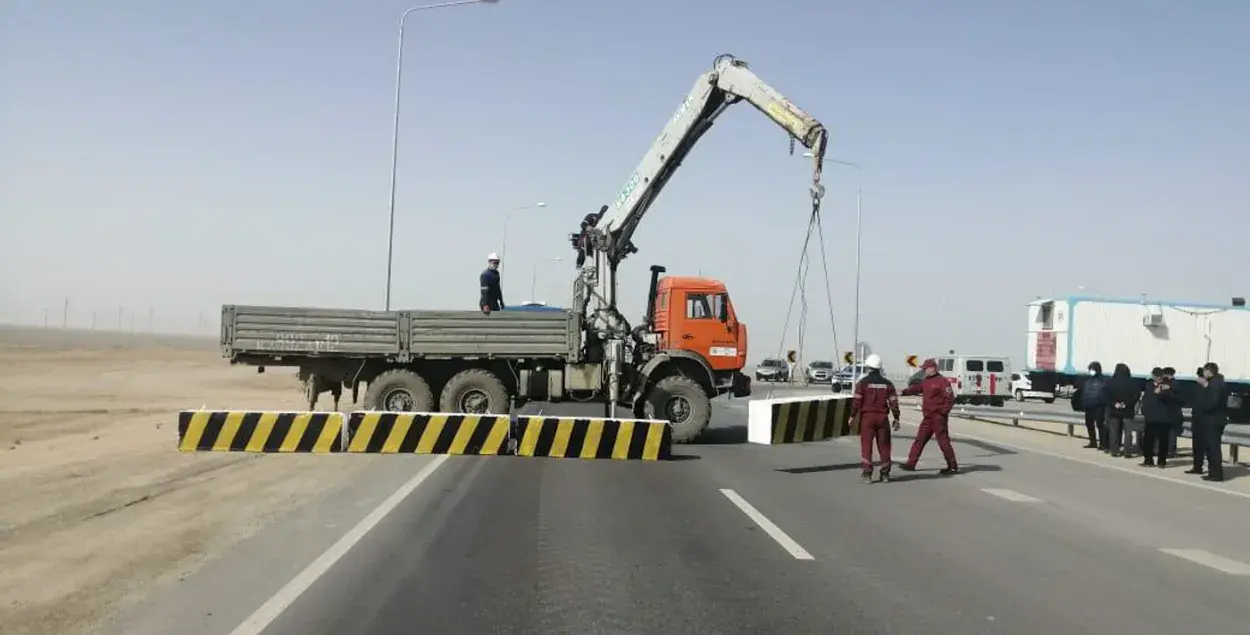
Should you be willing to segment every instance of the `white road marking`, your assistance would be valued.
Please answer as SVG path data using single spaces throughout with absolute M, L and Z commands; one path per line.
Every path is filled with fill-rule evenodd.
M 1230 575 L 1241 576 L 1250 576 L 1250 564 L 1227 558 L 1203 550 L 1193 549 L 1160 549 L 1161 552 L 1193 562 Z
M 724 495 L 746 515 L 759 526 L 783 548 L 796 559 L 803 560 L 814 560 L 814 557 L 776 525 L 761 513 L 732 489 L 720 489 L 719 491 Z
M 258 635 L 276 619 L 371 530 L 376 526 L 408 496 L 420 486 L 432 473 L 448 459 L 450 455 L 438 455 L 334 544 L 298 574 L 229 634 L 232 635 Z
M 983 492 L 1002 498 L 1009 501 L 1016 502 L 1032 503 L 1041 502 L 1041 500 L 1037 498 L 1018 492 L 1012 490 L 1006 489 L 984 488 Z
M 952 442 L 958 442 L 962 439 L 968 439 L 998 446 L 1021 452 L 1027 452 L 1052 458 L 1056 458 L 1087 465 L 1121 472 L 1180 485 L 1242 498 L 1250 499 L 1250 492 L 1244 492 L 1215 486 L 1204 482 L 1184 480 L 1174 478 L 1138 467 L 1127 467 L 1109 464 L 1026 446 L 1017 445 L 996 439 L 961 433 L 951 435 Z M 919 424 L 904 423 L 914 428 Z

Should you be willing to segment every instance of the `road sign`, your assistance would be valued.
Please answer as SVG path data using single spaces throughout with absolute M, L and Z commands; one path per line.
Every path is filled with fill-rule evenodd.
M 843 359 L 844 362 L 849 365 L 854 363 L 854 357 L 853 352 L 848 351 L 844 354 Z
M 793 363 L 797 362 L 797 350 L 788 350 L 786 357 L 788 362 Z
M 918 359 L 918 355 L 908 355 L 906 359 L 906 363 L 909 367 L 913 368 L 917 368 L 919 366 Z

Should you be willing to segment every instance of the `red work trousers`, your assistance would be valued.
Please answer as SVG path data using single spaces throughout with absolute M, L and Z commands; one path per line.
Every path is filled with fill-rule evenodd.
M 912 466 L 916 465 L 926 445 L 931 438 L 936 438 L 937 443 L 946 461 L 948 467 L 957 467 L 957 459 L 949 437 L 948 426 L 948 415 L 930 414 L 925 414 L 919 427 L 918 432 L 909 454 L 907 465 Z
M 861 466 L 863 471 L 870 471 L 873 467 L 872 453 L 874 440 L 882 463 L 882 469 L 888 471 L 892 463 L 891 450 L 891 432 L 887 415 L 876 413 L 868 413 L 860 415 Z

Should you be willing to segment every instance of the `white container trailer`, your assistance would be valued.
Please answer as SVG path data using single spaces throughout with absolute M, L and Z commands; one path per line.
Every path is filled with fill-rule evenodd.
M 1091 362 L 1098 361 L 1109 375 L 1117 362 L 1127 364 L 1136 378 L 1147 379 L 1153 367 L 1174 367 L 1177 372 L 1177 379 L 1186 382 L 1193 381 L 1198 367 L 1210 361 L 1216 362 L 1234 394 L 1250 396 L 1250 310 L 1240 301 L 1224 305 L 1150 300 L 1131 300 L 1073 296 L 1037 300 L 1028 304 L 1026 369 L 1036 389 L 1048 391 L 1077 384 Z M 1240 408 L 1241 399 L 1231 399 L 1230 404 Z

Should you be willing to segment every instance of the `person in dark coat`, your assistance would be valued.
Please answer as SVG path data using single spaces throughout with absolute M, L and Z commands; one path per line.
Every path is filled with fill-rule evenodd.
M 1151 373 L 1152 381 L 1142 393 L 1142 412 L 1144 423 L 1143 461 L 1141 465 L 1145 467 L 1165 467 L 1169 452 L 1169 441 L 1174 422 L 1174 403 L 1179 409 L 1179 398 L 1162 368 L 1154 368 Z
M 480 288 L 480 295 L 479 306 L 482 312 L 488 315 L 493 311 L 499 311 L 505 309 L 501 288 L 501 281 L 499 269 L 500 259 L 497 254 L 491 253 L 488 257 L 487 267 L 479 276 Z
M 1090 376 L 1080 388 L 1081 396 L 1079 401 L 1084 413 L 1088 442 L 1085 448 L 1099 448 L 1105 451 L 1107 447 L 1106 408 L 1106 389 L 1107 379 L 1103 374 L 1102 367 L 1099 361 L 1093 361 L 1087 366 Z
M 1198 382 L 1201 388 L 1192 407 L 1194 436 L 1194 467 L 1188 473 L 1202 474 L 1202 463 L 1205 458 L 1208 473 L 1202 479 L 1215 482 L 1223 481 L 1222 435 L 1227 424 L 1227 414 L 1225 410 L 1228 396 L 1224 378 L 1219 372 L 1219 365 L 1209 361 L 1202 369 Z
M 1169 410 L 1169 419 L 1172 423 L 1168 437 L 1168 453 L 1167 458 L 1175 458 L 1179 455 L 1177 442 L 1182 433 L 1184 428 L 1183 424 L 1184 420 L 1183 409 L 1186 403 L 1187 395 L 1175 383 L 1175 367 L 1163 367 L 1163 377 L 1170 388 L 1172 399 L 1168 402 Z
M 1106 388 L 1108 453 L 1113 457 L 1132 456 L 1135 444 L 1126 442 L 1131 439 L 1127 426 L 1134 418 L 1137 403 L 1141 393 L 1140 385 L 1131 375 L 1131 371 L 1125 363 L 1117 363 Z

